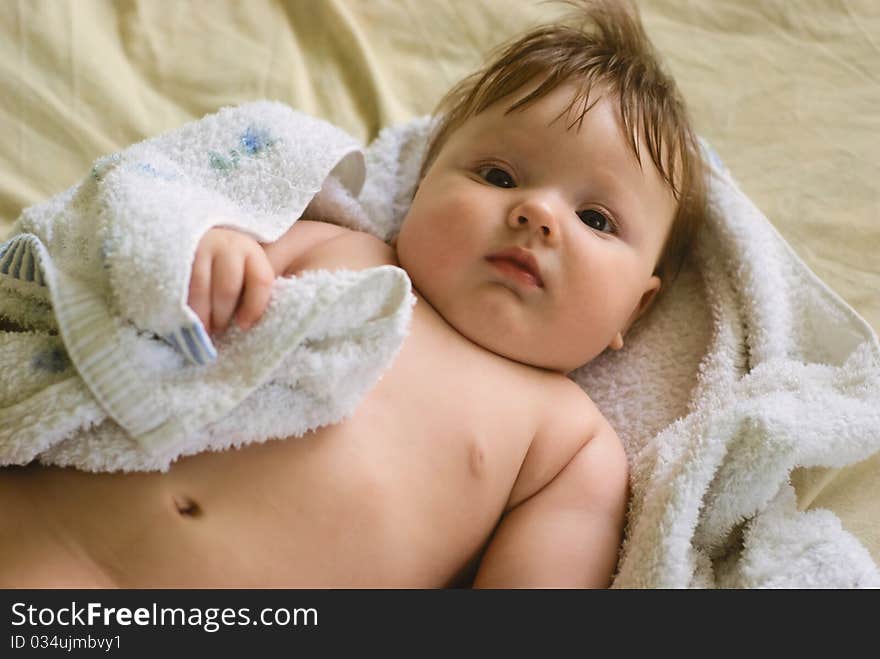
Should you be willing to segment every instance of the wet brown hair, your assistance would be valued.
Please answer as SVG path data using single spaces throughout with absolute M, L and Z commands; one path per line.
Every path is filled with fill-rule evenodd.
M 664 71 L 636 11 L 629 3 L 611 0 L 566 0 L 575 10 L 558 23 L 539 27 L 497 49 L 486 65 L 457 84 L 440 101 L 436 113 L 439 118 L 430 138 L 420 172 L 421 181 L 450 135 L 467 120 L 535 80 L 543 79 L 536 89 L 509 107 L 505 113 L 510 113 L 539 99 L 563 83 L 573 82 L 580 86 L 567 111 L 579 105 L 579 113 L 569 127 L 580 126 L 584 116 L 598 99 L 590 100 L 591 88 L 602 85 L 619 103 L 620 118 L 636 160 L 642 165 L 640 138 L 644 141 L 652 162 L 672 190 L 677 206 L 672 226 L 655 269 L 666 287 L 678 274 L 705 214 L 705 170 L 699 146 L 682 97 L 672 77 Z

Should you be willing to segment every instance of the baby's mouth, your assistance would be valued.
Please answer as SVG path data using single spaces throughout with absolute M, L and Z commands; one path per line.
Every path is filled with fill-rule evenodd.
M 502 273 L 526 285 L 543 288 L 544 284 L 537 261 L 530 251 L 516 247 L 500 251 L 487 256 L 486 260 Z

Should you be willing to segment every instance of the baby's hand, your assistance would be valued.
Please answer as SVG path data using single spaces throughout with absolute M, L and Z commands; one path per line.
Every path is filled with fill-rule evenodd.
M 188 303 L 209 333 L 223 333 L 234 315 L 239 328 L 248 329 L 261 317 L 268 303 L 275 273 L 261 245 L 251 237 L 234 230 L 215 228 L 208 231 L 201 240 L 197 248 L 190 281 Z

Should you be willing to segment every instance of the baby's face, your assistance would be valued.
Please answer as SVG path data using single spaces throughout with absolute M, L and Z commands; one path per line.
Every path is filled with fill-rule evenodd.
M 660 287 L 660 280 L 652 274 L 677 206 L 671 192 L 641 145 L 642 165 L 637 162 L 622 131 L 616 100 L 603 96 L 584 117 L 582 126 L 569 128 L 573 117 L 560 115 L 573 98 L 574 86 L 562 85 L 539 100 L 506 116 L 503 111 L 532 88 L 524 89 L 465 122 L 449 138 L 421 182 L 397 240 L 398 259 L 422 297 L 465 337 L 502 357 L 565 373 L 591 360 L 607 347 L 620 348 L 620 338 Z

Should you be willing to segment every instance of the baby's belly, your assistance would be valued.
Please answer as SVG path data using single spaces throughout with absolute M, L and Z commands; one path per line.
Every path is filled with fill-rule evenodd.
M 488 353 L 459 336 L 421 299 L 415 310 L 409 336 L 389 371 L 361 402 L 353 418 L 304 436 L 182 458 L 165 474 L 88 474 L 71 470 L 36 467 L 0 471 L 0 586 L 22 585 L 155 587 L 220 586 L 320 587 L 325 586 L 446 586 L 479 556 L 503 511 L 540 417 L 542 387 L 531 370 Z M 387 255 L 360 249 L 361 267 L 389 262 Z M 334 264 L 317 259 L 309 267 L 328 267 Z
M 0 545 L 0 586 L 139 587 L 243 586 L 302 587 L 351 586 L 446 586 L 480 552 L 504 506 L 514 470 L 486 465 L 486 445 L 473 433 L 415 430 L 399 417 L 389 424 L 381 401 L 367 401 L 350 421 L 305 436 L 181 459 L 167 474 L 87 474 L 72 470 L 36 467 L 0 471 L 0 523 L 7 532 Z M 433 450 L 426 450 L 425 442 L 442 442 Z M 384 396 L 381 387 L 368 396 Z

